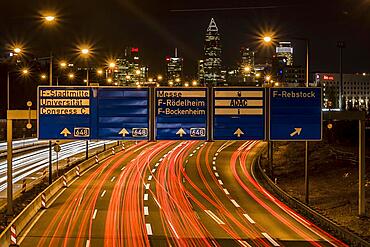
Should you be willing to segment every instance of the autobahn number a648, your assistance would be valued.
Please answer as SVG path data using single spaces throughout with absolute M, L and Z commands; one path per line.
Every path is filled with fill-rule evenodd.
M 74 137 L 89 137 L 90 135 L 90 128 L 78 127 L 79 128 L 74 128 Z
M 148 135 L 148 129 L 146 128 L 133 128 L 132 131 L 132 137 L 147 137 Z
M 206 136 L 206 132 L 205 128 L 191 128 L 190 131 L 190 136 L 193 137 L 204 137 Z

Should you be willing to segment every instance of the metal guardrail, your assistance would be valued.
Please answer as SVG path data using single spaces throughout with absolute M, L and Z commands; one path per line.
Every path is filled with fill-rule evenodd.
M 252 164 L 252 168 L 255 173 L 260 175 L 264 180 L 264 184 L 268 183 L 267 184 L 271 191 L 290 206 L 296 209 L 311 220 L 316 224 L 321 227 L 334 236 L 342 240 L 351 246 L 356 247 L 369 247 L 370 243 L 348 230 L 342 227 L 333 221 L 320 214 L 313 209 L 309 207 L 303 203 L 299 201 L 284 191 L 275 184 L 265 173 L 262 169 L 260 161 L 261 159 L 261 154 L 257 160 L 257 166 L 256 163 Z
M 64 187 L 64 183 L 63 176 L 61 176 L 36 197 L 8 226 L 0 235 L 0 247 L 11 245 L 11 230 L 12 226 L 16 226 L 18 232 L 22 232 L 26 226 L 30 221 L 42 208 L 42 197 L 45 197 L 46 204 L 54 197 L 57 192 Z M 71 181 L 77 177 L 77 169 L 79 174 L 87 170 L 92 166 L 96 164 L 95 156 L 93 156 L 85 161 L 79 164 L 64 174 L 67 184 Z M 99 162 L 106 158 L 113 155 L 112 149 L 108 149 L 108 150 L 101 153 L 97 154 Z M 116 147 L 116 152 L 122 151 L 122 146 Z

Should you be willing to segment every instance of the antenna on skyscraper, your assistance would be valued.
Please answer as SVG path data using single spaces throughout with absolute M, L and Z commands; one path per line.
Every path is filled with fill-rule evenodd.
M 175 54 L 174 55 L 176 56 L 173 56 L 177 58 L 178 56 L 177 57 L 178 53 L 177 48 L 175 48 Z

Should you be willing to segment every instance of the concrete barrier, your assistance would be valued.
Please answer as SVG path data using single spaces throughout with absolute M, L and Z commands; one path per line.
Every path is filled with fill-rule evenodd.
M 16 226 L 18 234 L 21 233 L 34 216 L 41 210 L 47 210 L 48 203 L 60 190 L 64 188 L 63 177 L 61 176 L 49 186 L 34 199 L 8 226 L 2 233 L 0 236 L 0 246 L 3 247 L 11 245 L 11 225 Z M 65 177 L 68 185 L 76 177 L 76 172 L 77 166 L 79 166 L 81 175 L 88 169 L 97 163 L 95 161 L 95 155 L 88 159 L 89 160 L 84 161 L 65 173 Z M 97 154 L 100 162 L 101 161 L 113 155 L 111 149 Z M 44 194 L 46 198 L 46 209 L 42 209 L 42 194 Z M 115 149 L 117 152 L 122 151 L 122 146 L 115 144 L 116 145 Z

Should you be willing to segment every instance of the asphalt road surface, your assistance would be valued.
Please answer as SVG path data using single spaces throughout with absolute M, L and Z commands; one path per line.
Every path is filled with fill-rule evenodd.
M 25 231 L 18 235 L 19 246 L 81 246 L 85 247 L 96 246 L 296 246 L 347 246 L 289 208 L 267 192 L 255 181 L 251 168 L 252 161 L 256 158 L 262 147 L 261 142 L 218 142 L 208 143 L 193 141 L 181 142 L 163 141 L 154 143 L 142 142 L 132 146 L 88 170 L 78 179 L 71 182 L 67 189 L 63 189 L 47 206 L 47 210 L 41 210 Z

